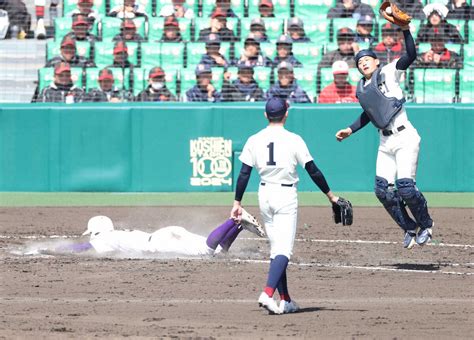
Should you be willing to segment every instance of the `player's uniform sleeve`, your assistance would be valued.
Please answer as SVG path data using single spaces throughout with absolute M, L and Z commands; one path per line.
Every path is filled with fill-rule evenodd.
M 241 154 L 238 159 L 243 163 L 249 166 L 254 167 L 255 165 L 255 158 L 253 152 L 252 153 L 253 147 L 253 142 L 254 138 L 250 137 L 245 144 Z
M 402 55 L 398 61 L 396 61 L 396 69 L 399 70 L 406 70 L 416 59 L 417 54 L 416 53 L 416 47 L 412 36 L 409 30 L 405 30 L 403 31 L 406 48 L 406 53 Z
M 300 165 L 304 168 L 307 162 L 308 162 L 314 159 L 313 158 L 310 153 L 306 144 L 302 138 L 298 136 L 296 140 L 296 151 L 297 149 L 296 156 L 297 160 Z

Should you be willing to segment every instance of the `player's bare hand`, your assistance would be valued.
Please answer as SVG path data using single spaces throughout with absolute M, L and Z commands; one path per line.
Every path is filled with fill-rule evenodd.
M 352 132 L 351 128 L 347 128 L 338 131 L 335 136 L 338 141 L 342 141 L 344 139 L 349 137 L 352 133 Z
M 231 211 L 230 218 L 231 218 L 237 223 L 239 223 L 241 219 L 242 213 L 242 207 L 239 201 L 234 201 L 234 204 Z
M 335 195 L 330 191 L 326 194 L 326 195 L 331 203 L 337 203 L 337 202 L 339 199 L 339 197 Z

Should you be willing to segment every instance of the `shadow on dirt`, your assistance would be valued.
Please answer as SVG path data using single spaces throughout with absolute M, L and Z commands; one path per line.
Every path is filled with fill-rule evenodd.
M 308 313 L 313 312 L 336 311 L 343 312 L 341 311 L 347 312 L 345 311 L 356 312 L 367 312 L 367 310 L 359 309 L 339 309 L 335 308 L 315 307 L 308 307 L 306 308 L 302 308 L 296 313 Z
M 440 270 L 440 268 L 439 264 L 415 264 L 403 263 L 399 263 L 397 264 L 389 265 L 397 269 L 410 270 L 430 271 L 435 271 Z

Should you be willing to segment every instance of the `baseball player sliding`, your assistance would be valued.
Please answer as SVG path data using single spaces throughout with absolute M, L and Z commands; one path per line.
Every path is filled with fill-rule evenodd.
M 171 226 L 160 229 L 152 233 L 149 233 L 138 230 L 116 230 L 111 219 L 106 216 L 95 216 L 88 221 L 87 229 L 82 235 L 90 235 L 89 242 L 72 245 L 72 248 L 66 249 L 75 252 L 80 252 L 92 249 L 99 253 L 124 253 L 128 254 L 133 253 L 155 253 L 179 255 L 196 256 L 211 255 L 222 251 L 227 252 L 241 231 L 245 229 L 256 234 L 262 238 L 265 234 L 263 229 L 255 218 L 244 210 L 242 219 L 237 223 L 232 219 L 228 219 L 222 224 L 213 230 L 207 238 L 187 231 L 185 228 L 177 226 Z
M 420 142 L 420 137 L 415 129 L 408 119 L 404 105 L 405 99 L 400 84 L 400 78 L 402 74 L 413 62 L 416 58 L 416 49 L 407 22 L 401 24 L 406 46 L 406 53 L 400 58 L 382 67 L 377 56 L 373 51 L 368 49 L 359 51 L 355 57 L 355 61 L 359 71 L 363 76 L 357 87 L 356 95 L 364 111 L 356 121 L 349 127 L 338 131 L 335 136 L 340 142 L 371 122 L 379 129 L 380 141 L 376 165 L 375 194 L 390 215 L 405 232 L 403 244 L 405 248 L 411 249 L 415 244 L 422 246 L 431 240 L 432 234 L 433 221 L 428 212 L 427 201 L 417 187 L 415 182 Z M 391 8 L 390 13 L 398 13 L 385 2 L 382 8 Z M 408 215 L 405 205 L 409 208 L 415 220 Z
M 241 202 L 251 174 L 252 168 L 256 168 L 260 177 L 260 182 L 258 195 L 261 214 L 270 243 L 271 249 L 270 257 L 271 261 L 266 286 L 258 299 L 258 303 L 272 314 L 290 313 L 298 311 L 299 307 L 290 297 L 287 285 L 287 276 L 286 271 L 289 260 L 292 254 L 297 222 L 297 191 L 298 175 L 296 169 L 298 164 L 304 167 L 321 191 L 326 194 L 330 202 L 337 204 L 339 198 L 332 193 L 323 175 L 314 162 L 303 139 L 297 134 L 287 131 L 284 126 L 288 116 L 288 103 L 281 98 L 273 97 L 266 102 L 265 115 L 269 122 L 267 127 L 249 138 L 244 147 L 240 158 L 242 165 L 236 186 L 235 199 L 231 213 L 231 217 L 238 220 L 244 216 L 244 211 Z M 273 297 L 276 288 L 281 296 L 279 306 Z

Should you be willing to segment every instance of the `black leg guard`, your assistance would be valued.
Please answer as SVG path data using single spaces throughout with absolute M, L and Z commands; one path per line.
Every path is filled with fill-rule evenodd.
M 398 193 L 393 186 L 393 185 L 389 187 L 388 181 L 384 178 L 376 176 L 375 183 L 375 193 L 380 202 L 381 202 L 388 213 L 401 228 L 406 231 L 411 231 L 415 232 L 416 226 L 416 222 L 409 216 L 402 199 L 401 198 Z
M 418 225 L 423 229 L 432 227 L 433 222 L 428 212 L 427 202 L 423 195 L 417 188 L 413 179 L 405 178 L 396 180 L 396 184 L 400 197 L 402 198 L 409 208 L 413 215 Z

